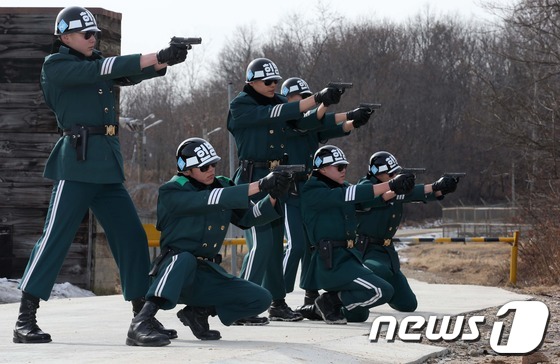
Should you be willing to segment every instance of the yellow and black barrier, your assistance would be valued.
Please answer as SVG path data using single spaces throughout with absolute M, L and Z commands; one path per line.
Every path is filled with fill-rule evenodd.
M 519 231 L 514 231 L 513 236 L 511 237 L 476 237 L 454 238 L 447 237 L 433 238 L 418 238 L 414 237 L 406 238 L 407 237 L 399 238 L 393 238 L 393 242 L 409 242 L 420 243 L 425 242 L 446 243 L 461 242 L 465 243 L 470 242 L 499 242 L 508 243 L 511 245 L 510 268 L 510 272 L 509 283 L 515 285 L 517 281 L 517 268 Z
M 146 233 L 148 241 L 148 247 L 153 248 L 159 248 L 160 244 L 161 232 L 155 228 L 155 224 L 145 223 L 143 227 Z M 233 245 L 231 246 L 245 245 L 245 238 L 225 238 L 223 244 L 224 246 Z M 237 275 L 236 263 L 237 259 L 236 254 L 232 253 L 232 274 Z M 156 253 L 154 250 L 154 259 Z
M 471 242 L 499 242 L 511 244 L 510 271 L 509 283 L 516 286 L 517 278 L 518 242 L 519 236 L 519 231 L 515 231 L 512 237 L 476 237 L 454 238 L 447 237 L 433 238 L 410 237 L 392 238 L 393 242 L 402 242 L 423 243 L 427 242 L 444 243 L 449 243 L 460 242 L 464 243 Z M 148 238 L 148 246 L 151 247 L 156 248 L 160 246 L 160 231 L 157 230 L 154 224 L 142 224 L 145 230 Z M 245 238 L 225 238 L 223 244 L 226 245 L 244 245 L 246 241 Z M 235 258 L 233 255 L 232 264 L 235 264 Z
M 146 233 L 148 240 L 148 246 L 153 248 L 157 248 L 160 246 L 160 242 L 161 232 L 157 230 L 154 224 L 145 223 L 147 224 L 143 224 L 144 229 Z M 245 245 L 245 238 L 225 238 L 224 241 L 224 245 Z

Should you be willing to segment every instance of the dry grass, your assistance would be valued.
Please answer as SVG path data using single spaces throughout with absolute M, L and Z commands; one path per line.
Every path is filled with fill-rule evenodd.
M 406 262 L 402 263 L 403 272 L 409 277 L 436 283 L 469 284 L 495 286 L 505 286 L 509 280 L 509 272 L 511 245 L 503 243 L 420 243 L 412 245 L 400 251 L 401 258 L 405 258 Z

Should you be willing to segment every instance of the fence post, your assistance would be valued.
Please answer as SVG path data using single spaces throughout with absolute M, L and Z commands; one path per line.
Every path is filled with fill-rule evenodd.
M 510 284 L 514 285 L 515 287 L 517 280 L 517 271 L 518 251 L 518 247 L 519 231 L 514 231 L 514 239 L 511 250 L 510 274 Z
M 235 276 L 237 276 L 237 246 L 236 244 L 231 246 L 231 274 Z

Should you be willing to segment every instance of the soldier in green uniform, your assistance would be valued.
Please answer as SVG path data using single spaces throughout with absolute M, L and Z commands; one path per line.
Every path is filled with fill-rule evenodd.
M 360 107 L 348 112 L 334 113 L 327 113 L 328 106 L 321 104 L 317 108 L 309 112 L 316 113 L 316 118 L 321 121 L 321 125 L 313 129 L 303 130 L 294 127 L 287 139 L 286 148 L 287 152 L 290 157 L 290 164 L 304 164 L 307 171 L 294 175 L 294 185 L 290 190 L 285 202 L 285 232 L 286 246 L 284 250 L 283 270 L 286 293 L 293 292 L 299 263 L 302 259 L 301 279 L 302 283 L 307 269 L 310 253 L 309 247 L 304 230 L 301 214 L 299 193 L 312 170 L 313 153 L 318 149 L 320 143 L 326 144 L 329 139 L 341 137 L 350 135 L 351 131 L 365 125 L 369 120 L 372 113 L 369 108 Z M 292 77 L 283 82 L 281 89 L 281 94 L 287 97 L 288 102 L 299 101 L 313 95 L 306 81 L 298 77 Z M 316 314 L 313 305 L 315 300 L 319 295 L 318 291 L 306 290 L 303 306 L 297 307 L 295 311 L 301 313 L 304 318 L 320 320 L 320 316 Z
M 371 186 L 361 185 L 351 185 L 345 181 L 347 161 L 342 150 L 332 145 L 325 145 L 317 150 L 313 158 L 314 171 L 302 189 L 301 200 L 302 215 L 309 240 L 313 246 L 310 262 L 304 284 L 306 288 L 326 291 L 315 300 L 315 308 L 327 324 L 343 324 L 347 322 L 341 310 L 343 308 L 351 312 L 359 308 L 366 309 L 389 302 L 395 290 L 390 285 L 362 264 L 360 253 L 353 247 L 357 226 L 356 205 L 370 201 L 389 190 L 401 194 L 409 192 L 414 186 L 415 177 L 411 174 L 401 174 L 388 181 Z
M 331 105 L 339 102 L 342 92 L 334 87 L 326 88 L 303 100 L 289 103 L 284 96 L 275 92 L 276 86 L 281 77 L 277 65 L 268 58 L 257 58 L 248 65 L 246 72 L 246 84 L 243 89 L 231 102 L 227 122 L 228 130 L 234 135 L 240 165 L 233 178 L 236 183 L 246 183 L 258 180 L 267 174 L 271 169 L 280 164 L 293 164 L 286 150 L 286 141 L 293 126 L 303 130 L 319 126 L 320 122 L 314 113 L 304 116 L 304 112 L 315 108 L 317 104 Z M 282 270 L 283 244 L 284 231 L 282 220 L 276 220 L 266 225 L 254 227 L 245 232 L 249 251 L 244 258 L 241 276 L 268 289 L 272 295 L 273 301 L 269 311 L 269 316 L 272 320 L 283 321 L 294 321 L 301 320 L 302 316 L 292 311 L 285 301 L 286 292 Z M 236 323 L 246 325 L 262 325 L 268 323 L 267 317 L 248 317 Z M 262 198 L 262 193 L 251 197 L 255 201 Z
M 400 269 L 399 257 L 392 240 L 397 231 L 401 221 L 404 203 L 433 201 L 443 199 L 446 194 L 454 192 L 457 186 L 458 179 L 450 176 L 443 176 L 435 182 L 430 184 L 416 184 L 410 194 L 397 194 L 391 190 L 379 196 L 370 204 L 363 204 L 358 212 L 358 223 L 357 236 L 354 248 L 361 252 L 363 263 L 377 275 L 391 285 L 395 291 L 392 297 L 387 303 L 395 310 L 406 312 L 414 312 L 417 307 L 417 300 L 405 276 Z M 385 151 L 378 151 L 370 156 L 368 173 L 359 180 L 358 185 L 374 185 L 385 182 L 400 172 L 401 168 L 393 155 Z M 360 322 L 367 320 L 370 312 L 366 310 L 361 312 L 358 310 L 351 314 L 345 312 L 348 321 Z
M 46 104 L 54 111 L 62 135 L 54 147 L 47 162 L 44 176 L 55 181 L 43 233 L 33 249 L 19 287 L 22 291 L 20 311 L 13 335 L 13 341 L 17 343 L 43 343 L 52 341 L 50 335 L 39 328 L 35 320 L 40 299 L 48 300 L 57 275 L 82 220 L 90 207 L 103 228 L 119 270 L 124 299 L 132 301 L 135 314 L 142 308 L 144 295 L 149 286 L 149 255 L 146 236 L 130 196 L 123 186 L 124 176 L 123 162 L 119 144 L 115 94 L 113 90 L 115 85 L 130 85 L 165 74 L 167 66 L 182 62 L 186 59 L 187 52 L 173 46 L 151 54 L 138 54 L 105 58 L 94 48 L 99 32 L 95 18 L 87 9 L 80 7 L 68 7 L 61 10 L 56 19 L 52 54 L 46 57 L 42 68 L 40 81 Z M 167 330 L 154 320 L 160 332 L 176 338 L 176 330 Z
M 189 138 L 179 145 L 176 155 L 178 174 L 159 188 L 156 226 L 161 232 L 161 254 L 154 263 L 151 274 L 154 280 L 148 292 L 145 306 L 133 320 L 130 327 L 127 341 L 127 345 L 160 346 L 169 344 L 169 340 L 163 337 L 155 338 L 151 322 L 158 309 L 173 309 L 178 302 L 188 305 L 176 314 L 182 322 L 191 329 L 194 335 L 201 340 L 217 340 L 221 338 L 219 331 L 209 329 L 208 316 L 217 314 L 224 325 L 230 325 L 240 318 L 258 314 L 266 309 L 271 303 L 271 295 L 267 290 L 258 285 L 227 273 L 219 264 L 221 260 L 219 253 L 230 222 L 242 228 L 267 223 L 282 216 L 276 198 L 286 192 L 290 183 L 290 176 L 285 172 L 272 172 L 258 181 L 247 184 L 236 185 L 228 178 L 215 175 L 216 163 L 220 160 L 211 144 L 201 138 Z M 249 197 L 259 193 L 266 196 L 253 204 Z

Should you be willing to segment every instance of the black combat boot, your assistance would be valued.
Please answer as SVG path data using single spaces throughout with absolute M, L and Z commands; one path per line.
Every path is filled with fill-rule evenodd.
M 316 290 L 306 290 L 304 298 L 304 305 L 296 307 L 295 312 L 299 313 L 305 318 L 309 320 L 323 320 L 321 315 L 317 311 L 314 302 L 319 296 L 319 292 Z
M 167 335 L 170 339 L 174 339 L 178 337 L 177 331 L 173 329 L 166 329 L 154 316 L 153 321 L 153 325 L 154 327 L 159 333 Z M 146 302 L 144 298 L 138 298 L 140 299 L 135 299 L 131 301 L 133 308 L 133 313 L 134 317 L 140 312 L 143 307 L 145 302 Z
M 337 292 L 326 292 L 321 295 L 315 300 L 315 306 L 317 310 L 321 315 L 324 321 L 328 324 L 347 324 L 347 321 L 342 312 L 342 303 L 339 298 Z
M 268 311 L 269 313 L 269 319 L 272 321 L 288 321 L 290 322 L 303 320 L 303 316 L 299 313 L 293 311 L 286 303 L 284 299 L 279 299 L 277 300 L 273 300 L 271 305 Z
M 308 304 L 301 306 L 296 307 L 295 312 L 301 314 L 303 318 L 305 318 L 309 320 L 318 321 L 323 320 L 322 316 L 318 313 L 314 303 L 312 304 Z
M 38 326 L 36 322 L 36 312 L 39 307 L 39 298 L 25 292 L 22 292 L 19 314 L 13 333 L 13 343 L 47 343 L 52 341 L 51 337 L 48 333 L 44 333 Z
M 170 341 L 168 336 L 159 332 L 154 326 L 154 321 L 155 315 L 160 308 L 154 302 L 146 301 L 142 309 L 133 319 L 129 328 L 127 336 L 126 344 L 130 346 L 152 346 L 150 347 L 164 346 L 170 344 Z
M 250 316 L 252 317 L 247 317 L 236 320 L 233 324 L 233 325 L 246 326 L 260 326 L 269 324 L 269 320 L 267 317 L 255 316 Z
M 315 290 L 307 290 L 305 291 L 304 302 L 304 306 L 307 305 L 313 305 L 315 301 L 319 296 L 319 291 Z
M 184 325 L 189 327 L 194 335 L 201 340 L 219 340 L 221 336 L 220 332 L 216 330 L 210 330 L 209 327 L 208 318 L 210 315 L 215 316 L 216 314 L 214 308 L 184 306 L 186 307 L 177 312 L 177 316 Z

